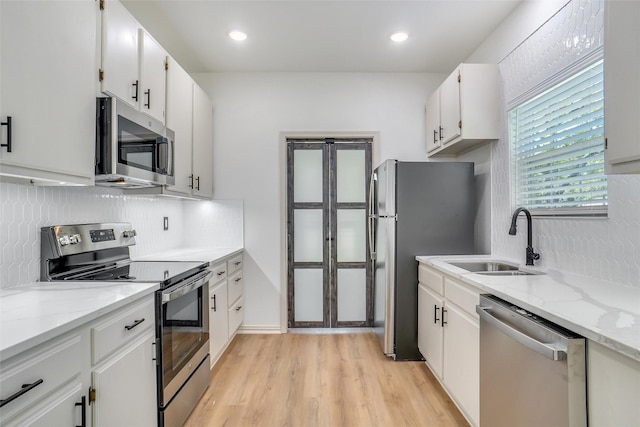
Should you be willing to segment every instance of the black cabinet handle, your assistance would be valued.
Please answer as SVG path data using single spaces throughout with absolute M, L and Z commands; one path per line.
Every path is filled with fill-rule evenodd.
M 20 390 L 10 396 L 6 399 L 0 400 L 0 407 L 2 407 L 30 391 L 39 385 L 43 383 L 43 379 L 40 379 L 30 384 L 23 384 Z
M 86 397 L 82 395 L 81 402 L 77 402 L 76 401 L 75 406 L 80 406 L 81 408 L 81 425 L 75 427 L 86 427 Z
M 241 261 L 238 261 L 233 264 L 236 266 L 237 266 L 241 264 Z
M 439 126 L 439 139 L 442 140 L 443 138 L 442 134 L 443 130 L 443 127 L 441 126 Z
M 446 323 L 447 325 L 447 322 L 445 320 L 445 313 L 448 311 L 444 308 L 442 308 L 441 317 L 441 325 L 443 328 Z
M 224 274 L 225 274 L 226 271 L 223 270 L 223 271 L 218 272 L 217 275 L 220 276 Z
M 437 318 L 437 313 L 439 309 L 436 304 L 435 306 L 434 304 L 434 323 L 436 324 L 441 320 Z
M 237 306 L 239 307 L 236 307 L 235 311 L 238 311 L 242 309 L 242 306 Z
M 148 89 L 148 90 L 144 92 L 147 97 L 147 102 L 143 105 L 150 109 L 150 89 Z
M 212 309 L 215 313 L 217 311 L 216 304 L 216 296 L 215 293 L 211 299 L 213 300 L 213 305 Z
M 238 282 L 242 280 L 242 277 L 238 277 L 240 278 L 236 278 L 235 281 L 236 282 Z
M 433 134 L 433 142 L 436 143 L 437 141 L 437 136 L 438 132 L 439 131 L 435 130 L 433 132 L 434 136 Z
M 125 325 L 125 329 L 128 331 L 134 328 L 140 324 L 145 321 L 145 318 L 140 318 L 142 319 L 135 320 L 133 324 L 129 325 Z
M 11 116 L 7 116 L 7 118 L 6 122 L 1 122 L 2 127 L 3 126 L 7 126 L 7 142 L 3 144 L 0 144 L 1 147 L 6 147 L 9 154 L 12 150 L 12 118 Z
M 196 177 L 196 190 L 199 191 L 200 191 L 200 177 L 198 177 L 200 176 Z
M 138 92 L 139 82 L 137 79 L 132 85 L 134 88 L 135 89 L 134 94 L 132 97 L 133 100 L 138 101 Z
M 188 187 L 192 189 L 194 188 L 194 175 L 192 174 L 190 175 L 189 176 L 189 183 Z

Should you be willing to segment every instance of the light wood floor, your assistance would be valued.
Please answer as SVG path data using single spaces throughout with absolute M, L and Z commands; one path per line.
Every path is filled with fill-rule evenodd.
M 184 427 L 253 426 L 267 427 L 278 426 L 304 427 L 319 426 L 336 427 L 381 426 L 469 426 L 465 420 L 447 396 L 423 362 L 395 362 L 382 355 L 375 334 L 362 334 L 308 335 L 304 334 L 263 335 L 238 335 L 212 372 L 210 386 Z

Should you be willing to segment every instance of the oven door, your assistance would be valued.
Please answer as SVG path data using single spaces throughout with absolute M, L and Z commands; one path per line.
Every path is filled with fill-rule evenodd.
M 203 271 L 167 289 L 158 291 L 156 295 L 158 335 L 158 383 L 159 407 L 164 408 L 207 356 L 209 352 L 209 315 L 208 310 L 209 290 L 208 283 L 213 274 L 209 271 Z

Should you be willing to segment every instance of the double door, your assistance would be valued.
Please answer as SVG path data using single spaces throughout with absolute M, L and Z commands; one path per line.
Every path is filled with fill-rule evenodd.
M 287 141 L 287 197 L 288 297 L 288 327 L 318 327 L 325 328 L 371 326 L 373 317 L 371 265 L 367 235 L 367 216 L 369 201 L 369 179 L 371 172 L 371 139 L 289 139 Z

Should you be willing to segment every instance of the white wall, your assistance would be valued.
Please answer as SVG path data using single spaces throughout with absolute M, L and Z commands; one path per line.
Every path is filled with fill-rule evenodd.
M 193 75 L 196 80 L 212 99 L 214 106 L 214 198 L 244 199 L 245 225 L 245 327 L 260 326 L 280 326 L 280 295 L 285 289 L 283 281 L 281 242 L 285 232 L 281 226 L 281 205 L 284 195 L 282 191 L 281 170 L 284 166 L 280 144 L 280 133 L 284 131 L 379 131 L 379 146 L 374 147 L 375 163 L 388 158 L 404 160 L 426 160 L 424 128 L 424 108 L 427 98 L 444 79 L 445 75 L 411 74 L 339 73 L 222 73 Z

